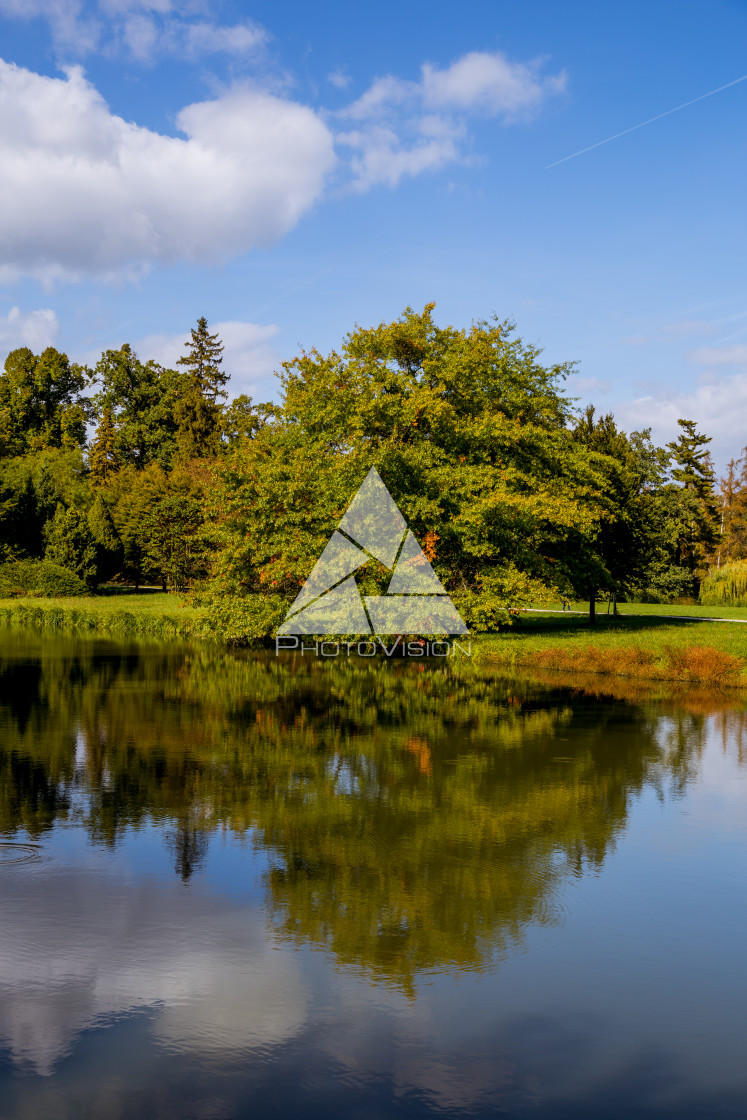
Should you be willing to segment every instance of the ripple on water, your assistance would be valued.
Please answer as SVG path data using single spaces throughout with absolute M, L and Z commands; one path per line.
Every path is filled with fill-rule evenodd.
M 41 858 L 41 851 L 39 847 L 34 845 L 21 843 L 12 843 L 0 842 L 0 865 L 9 864 L 15 864 L 37 860 Z

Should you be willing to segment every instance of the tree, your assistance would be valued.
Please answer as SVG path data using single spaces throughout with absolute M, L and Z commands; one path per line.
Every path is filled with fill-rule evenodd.
M 101 418 L 95 437 L 89 452 L 89 468 L 93 487 L 105 486 L 119 466 L 119 457 L 116 447 L 116 434 L 111 407 L 105 406 L 102 411 Z
M 3 373 L 0 377 L 0 455 L 22 455 L 28 452 L 57 448 L 68 450 L 82 447 L 85 441 L 85 431 L 90 404 L 79 395 L 86 381 L 82 367 L 69 362 L 67 355 L 49 346 L 40 356 L 35 355 L 28 347 L 13 350 L 7 357 Z
M 119 463 L 142 469 L 152 463 L 158 463 L 166 469 L 170 466 L 175 453 L 177 424 L 174 414 L 177 401 L 185 379 L 183 374 L 165 368 L 153 361 L 142 363 L 129 344 L 125 344 L 118 350 L 105 350 L 90 377 L 100 386 L 94 401 L 103 419 L 104 410 L 110 410 L 114 429 L 113 441 L 113 451 Z
M 671 471 L 673 480 L 680 486 L 684 518 L 675 542 L 675 562 L 689 570 L 696 585 L 698 574 L 704 570 L 718 540 L 718 512 L 714 495 L 715 478 L 712 463 L 707 448 L 712 439 L 696 431 L 696 421 L 679 419 L 680 433 L 677 439 L 667 445 L 676 466 Z
M 273 419 L 249 438 L 236 440 L 215 471 L 215 483 L 208 495 L 207 520 L 215 545 L 213 592 L 216 598 L 272 591 L 290 598 L 296 594 L 370 467 L 375 465 L 421 543 L 429 531 L 438 539 L 433 567 L 462 612 L 488 626 L 506 618 L 506 607 L 530 603 L 567 578 L 565 563 L 572 541 L 593 537 L 602 508 L 604 480 L 587 448 L 573 439 L 567 427 L 573 408 L 561 389 L 569 366 L 541 366 L 538 351 L 513 337 L 510 323 L 476 322 L 469 331 L 435 325 L 430 304 L 419 315 L 408 308 L 398 321 L 349 333 L 339 354 L 305 353 L 282 366 L 282 400 Z M 391 575 L 383 565 L 370 564 L 360 576 L 361 587 L 373 593 L 385 590 Z
M 177 364 L 185 367 L 187 378 L 177 403 L 175 414 L 178 425 L 177 441 L 180 458 L 184 460 L 208 456 L 216 452 L 220 434 L 221 400 L 228 397 L 224 387 L 228 380 L 228 375 L 221 369 L 223 346 L 217 334 L 209 334 L 207 319 L 201 316 L 197 323 L 197 328 L 191 328 L 191 341 L 186 354 L 179 358 Z
M 90 590 L 94 590 L 97 582 L 96 545 L 85 515 L 73 507 L 66 509 L 61 504 L 46 529 L 46 543 L 45 558 L 77 574 Z
M 101 493 L 99 493 L 87 515 L 88 526 L 95 545 L 95 552 L 97 581 L 102 582 L 110 579 L 119 572 L 123 559 L 123 547 L 107 505 Z
M 595 600 L 599 590 L 617 595 L 640 582 L 653 558 L 657 539 L 657 516 L 652 490 L 663 478 L 665 458 L 651 443 L 649 429 L 628 436 L 617 427 L 611 413 L 596 419 L 594 406 L 589 405 L 573 429 L 573 438 L 594 453 L 596 467 L 604 478 L 604 507 L 593 539 L 585 539 L 581 557 L 582 561 L 570 575 L 576 591 L 587 594 L 590 605 L 590 621 L 595 621 Z
M 151 570 L 159 573 L 165 587 L 183 592 L 197 579 L 204 574 L 204 549 L 200 532 L 203 524 L 202 487 L 199 480 L 186 469 L 177 469 L 168 475 L 156 467 L 149 471 L 143 486 L 140 525 L 140 540 L 144 562 Z

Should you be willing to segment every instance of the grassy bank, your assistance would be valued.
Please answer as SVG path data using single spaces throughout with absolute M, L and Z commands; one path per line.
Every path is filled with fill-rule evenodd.
M 478 643 L 478 657 L 483 663 L 503 667 L 530 667 L 535 670 L 580 674 L 594 674 L 635 679 L 703 683 L 734 687 L 747 687 L 747 624 L 703 621 L 681 617 L 687 608 L 658 606 L 654 609 L 664 617 L 657 617 L 649 607 L 639 613 L 639 604 L 625 608 L 631 612 L 615 616 L 599 615 L 596 627 L 589 626 L 588 616 L 526 612 L 508 634 L 482 637 Z M 731 617 L 747 617 L 747 611 L 740 610 Z
M 625 605 L 617 617 L 600 613 L 595 627 L 591 627 L 585 614 L 525 612 L 511 628 L 501 634 L 474 636 L 475 662 L 481 666 L 549 673 L 649 681 L 663 681 L 747 688 L 747 623 L 707 621 L 707 617 L 727 617 L 727 609 L 636 605 Z M 113 588 L 93 597 L 0 599 L 0 625 L 31 627 L 50 631 L 162 640 L 187 639 L 209 641 L 221 640 L 209 626 L 205 609 L 186 605 L 180 596 L 162 592 Z M 736 608 L 731 617 L 747 619 L 747 608 Z M 699 612 L 697 619 L 682 617 L 689 612 Z
M 89 597 L 73 598 L 22 598 L 0 599 L 0 625 L 29 627 L 67 633 L 95 633 L 115 637 L 139 637 L 158 640 L 189 639 L 212 640 L 206 624 L 204 609 L 184 605 L 181 597 L 173 594 L 144 591 L 137 592 L 117 591 Z

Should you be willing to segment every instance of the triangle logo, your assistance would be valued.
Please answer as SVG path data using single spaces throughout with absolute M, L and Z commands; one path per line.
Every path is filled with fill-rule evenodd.
M 371 468 L 289 610 L 277 635 L 326 634 L 465 634 L 469 631 L 375 468 Z M 373 558 L 393 572 L 385 595 L 362 596 L 353 575 Z

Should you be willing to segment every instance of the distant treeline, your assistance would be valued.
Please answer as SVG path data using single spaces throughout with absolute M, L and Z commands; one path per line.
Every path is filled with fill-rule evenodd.
M 543 366 L 539 351 L 520 340 L 509 322 L 479 321 L 466 330 L 437 326 L 430 306 L 370 329 L 356 328 L 327 356 L 313 350 L 281 364 L 279 404 L 258 404 L 242 394 L 229 402 L 220 340 L 200 318 L 174 370 L 140 358 L 129 345 L 105 351 L 93 369 L 77 365 L 52 347 L 37 356 L 26 347 L 11 352 L 0 377 L 0 594 L 94 592 L 101 583 L 155 584 L 187 594 L 208 605 L 230 639 L 251 639 L 271 632 L 311 569 L 368 469 L 375 465 L 471 628 L 491 629 L 506 617 L 507 608 L 570 596 L 591 602 L 613 596 L 652 602 L 697 598 L 701 591 L 728 603 L 731 586 L 747 592 L 738 562 L 747 557 L 747 460 L 731 461 L 726 477 L 717 484 L 706 437 L 693 420 L 681 419 L 678 439 L 659 448 L 647 430 L 625 434 L 611 416 L 578 409 L 563 387 L 571 365 Z M 382 593 L 391 573 L 370 563 L 359 574 L 362 591 Z M 726 583 L 708 571 L 738 572 Z

